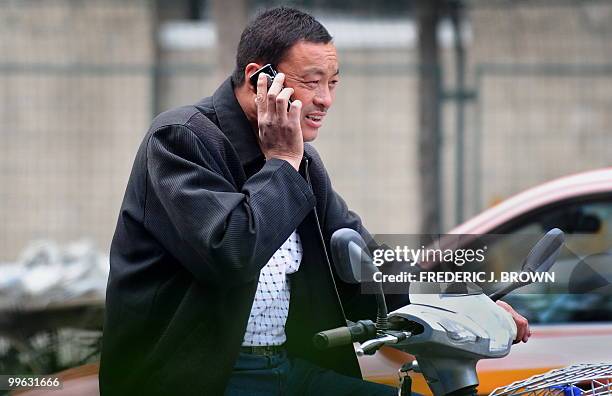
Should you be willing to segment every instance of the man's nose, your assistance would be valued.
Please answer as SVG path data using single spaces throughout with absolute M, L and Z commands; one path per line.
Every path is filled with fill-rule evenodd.
M 315 105 L 323 107 L 327 109 L 327 108 L 331 107 L 333 100 L 330 90 L 328 86 L 325 86 L 318 90 L 317 93 L 313 99 L 313 102 Z

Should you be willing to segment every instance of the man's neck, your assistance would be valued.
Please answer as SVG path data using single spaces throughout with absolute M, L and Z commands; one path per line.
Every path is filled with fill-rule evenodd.
M 258 131 L 256 107 L 254 103 L 254 97 L 252 91 L 243 83 L 242 85 L 234 88 L 234 93 L 239 104 L 247 118 L 252 127 L 254 133 Z

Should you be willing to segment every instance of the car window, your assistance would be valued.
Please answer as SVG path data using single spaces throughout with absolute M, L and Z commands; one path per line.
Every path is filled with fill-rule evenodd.
M 523 261 L 537 240 L 547 231 L 555 227 L 562 229 L 566 234 L 566 241 L 557 261 L 551 269 L 555 274 L 555 282 L 534 284 L 522 288 L 504 299 L 510 303 L 533 323 L 562 323 L 604 321 L 612 321 L 612 298 L 608 286 L 607 294 L 598 282 L 612 279 L 612 198 L 579 202 L 569 202 L 533 212 L 496 231 L 494 242 L 488 246 L 487 266 L 497 271 L 519 271 Z M 596 292 L 584 293 L 594 288 Z

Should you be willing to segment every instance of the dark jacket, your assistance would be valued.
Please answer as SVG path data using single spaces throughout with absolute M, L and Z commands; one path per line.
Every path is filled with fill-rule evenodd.
M 222 394 L 230 375 L 242 341 L 257 285 L 260 270 L 296 227 L 303 243 L 303 258 L 299 271 L 290 276 L 291 292 L 289 316 L 286 325 L 288 353 L 350 376 L 361 377 L 352 345 L 321 353 L 312 346 L 311 337 L 319 331 L 345 325 L 342 302 L 349 318 L 360 319 L 375 316 L 375 299 L 360 295 L 358 286 L 343 283 L 336 277 L 327 253 L 330 236 L 338 228 L 349 227 L 365 234 L 359 219 L 332 188 L 329 178 L 315 149 L 307 144 L 299 174 L 288 162 L 276 159 L 265 161 L 250 125 L 235 97 L 229 78 L 213 95 L 196 104 L 167 111 L 155 118 L 138 151 L 128 184 L 111 247 L 111 269 L 108 285 L 100 377 L 101 394 L 154 394 L 211 395 Z

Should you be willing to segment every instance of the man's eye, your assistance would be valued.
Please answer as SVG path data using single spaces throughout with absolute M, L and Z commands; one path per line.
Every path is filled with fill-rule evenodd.
M 333 80 L 329 82 L 330 86 L 335 87 L 339 82 L 339 80 Z
M 318 86 L 319 82 L 319 80 L 313 80 L 309 81 L 306 81 L 305 84 L 310 87 L 314 87 Z

